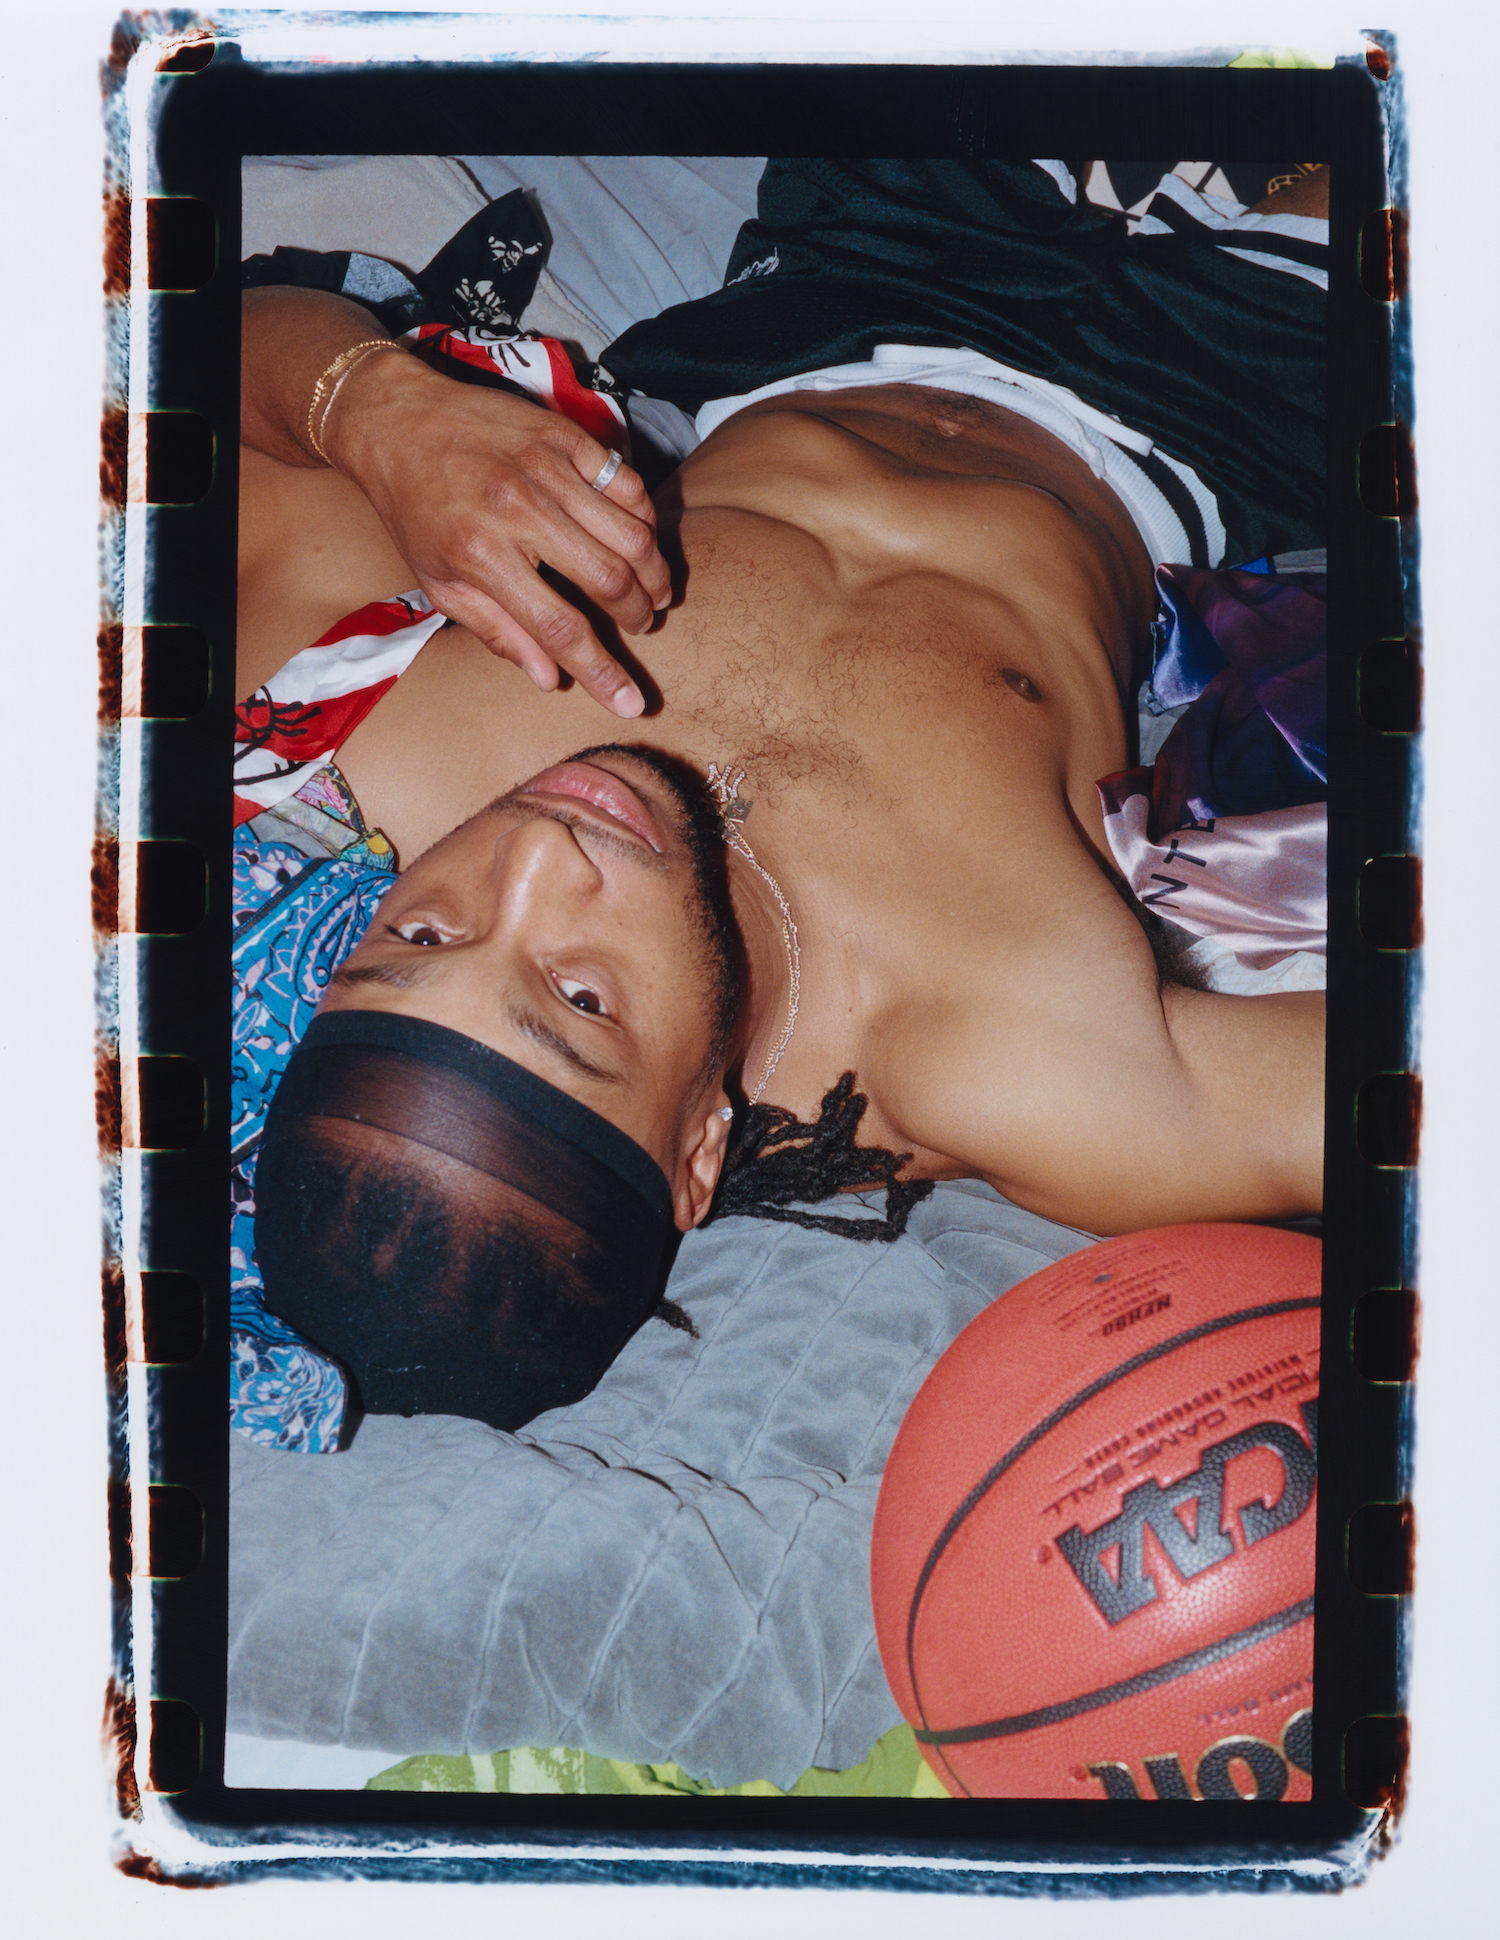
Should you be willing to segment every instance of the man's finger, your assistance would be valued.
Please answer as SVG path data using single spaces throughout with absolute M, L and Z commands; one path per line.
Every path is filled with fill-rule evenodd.
M 639 473 L 620 455 L 620 463 L 615 467 L 607 485 L 598 487 L 595 482 L 610 465 L 615 453 L 568 419 L 560 423 L 554 417 L 548 425 L 554 447 L 564 453 L 571 468 L 579 478 L 602 496 L 613 496 L 615 502 L 654 524 L 654 509 Z
M 624 563 L 643 590 L 649 605 L 640 625 L 627 624 L 615 607 L 612 598 L 602 596 L 595 586 L 576 582 L 630 632 L 643 631 L 650 623 L 651 614 L 668 605 L 672 593 L 670 571 L 657 546 L 653 507 L 638 476 L 630 474 L 643 505 L 653 513 L 648 523 L 633 506 L 616 502 L 615 493 L 626 473 L 623 467 L 604 493 L 578 487 L 571 467 L 568 476 L 558 482 L 557 507 L 563 521 L 570 521 L 608 554 Z M 554 535 L 554 551 L 558 536 L 566 537 L 566 523 L 557 523 Z M 564 560 L 555 557 L 552 561 L 563 571 Z M 570 567 L 582 565 L 576 555 L 569 562 Z
M 424 589 L 444 613 L 473 632 L 490 651 L 520 667 L 543 692 L 557 687 L 560 668 L 570 673 L 591 696 L 619 718 L 636 718 L 644 711 L 644 698 L 634 681 L 600 643 L 583 617 L 527 569 L 524 581 L 508 589 L 515 605 L 514 612 L 470 588 L 446 582 L 424 583 Z
M 467 585 L 525 623 L 541 616 L 533 603 L 535 562 L 542 558 L 628 633 L 642 633 L 650 627 L 656 610 L 653 595 L 642 582 L 632 558 L 656 557 L 653 533 L 640 522 L 578 484 L 571 468 L 559 465 L 552 479 L 531 480 L 522 518 L 518 505 L 491 521 L 452 531 L 441 571 L 448 582 Z M 570 503 L 559 504 L 557 494 L 566 479 Z
M 623 464 L 600 494 L 621 508 L 654 528 L 655 524 L 655 508 L 640 474 L 627 464 Z
M 530 637 L 602 705 L 621 718 L 635 718 L 644 711 L 644 696 L 631 678 L 599 641 L 582 614 L 537 578 L 523 586 L 514 614 Z
M 591 676 L 583 683 L 609 706 L 609 696 L 622 684 L 634 688 L 576 610 L 545 588 L 536 575 L 536 562 L 543 557 L 627 632 L 645 632 L 655 615 L 650 594 L 642 588 L 632 567 L 600 545 L 533 483 L 523 535 L 504 532 L 498 523 L 473 525 L 450 533 L 447 559 L 414 562 L 461 597 L 466 591 L 487 604 L 452 614 L 483 637 L 483 626 L 494 624 L 494 612 L 503 609 L 547 651 L 549 641 L 536 631 L 537 626 L 562 628 L 565 648 L 574 647 L 588 658 Z M 617 522 L 633 535 L 643 535 L 645 527 L 584 489 L 580 494 L 589 517 Z M 563 654 L 561 664 L 578 676 Z
M 624 476 L 623 471 L 599 497 L 614 504 L 649 534 L 649 547 L 642 545 L 638 556 L 624 550 L 623 555 L 628 558 L 655 611 L 659 611 L 671 604 L 672 586 L 670 570 L 659 549 L 656 537 L 655 508 L 641 480 L 632 472 L 630 478 L 639 495 L 640 507 L 636 503 L 634 494 L 628 499 L 615 491 Z M 629 532 L 616 538 L 617 547 L 628 545 Z
M 574 585 L 592 604 L 603 609 L 625 633 L 644 633 L 654 620 L 655 604 L 634 563 L 606 543 L 600 543 L 582 523 L 569 517 L 560 507 L 549 516 L 533 543 L 548 565 Z M 622 515 L 609 508 L 610 515 L 618 520 Z M 637 533 L 643 530 L 637 522 L 630 522 Z
M 593 484 L 608 457 L 608 452 L 584 434 L 569 452 L 569 472 L 586 483 L 604 522 L 602 526 L 593 519 L 575 491 L 559 490 L 559 502 L 604 544 L 629 562 L 651 599 L 653 610 L 660 610 L 671 601 L 670 573 L 656 546 L 656 510 L 642 478 L 633 468 L 623 462 L 606 487 L 598 491 Z M 611 514 L 624 514 L 630 525 Z
M 444 559 L 415 562 L 436 569 L 446 584 L 468 587 L 527 625 L 541 615 L 534 603 L 536 562 L 543 557 L 627 632 L 645 632 L 654 616 L 651 595 L 642 588 L 632 567 L 589 535 L 533 481 L 524 508 L 513 505 L 506 516 L 452 530 Z M 585 512 L 598 523 L 602 511 L 638 535 L 644 528 L 614 508 L 601 508 L 595 495 L 584 491 Z

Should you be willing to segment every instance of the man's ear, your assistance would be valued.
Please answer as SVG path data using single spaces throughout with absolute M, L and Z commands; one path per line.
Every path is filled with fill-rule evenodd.
M 700 1114 L 695 1114 L 685 1129 L 673 1192 L 675 1223 L 680 1231 L 687 1232 L 699 1226 L 708 1214 L 725 1156 L 733 1122 L 726 1095 L 720 1089 Z

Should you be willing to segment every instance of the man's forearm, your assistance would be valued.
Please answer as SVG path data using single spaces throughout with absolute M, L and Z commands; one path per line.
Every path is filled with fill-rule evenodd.
M 349 300 L 326 292 L 291 288 L 265 288 L 246 291 L 242 301 L 241 442 L 290 466 L 317 467 L 325 463 L 308 436 L 308 414 L 320 376 L 347 350 L 364 341 L 389 335 L 369 312 Z
M 333 467 L 364 491 L 416 581 L 437 607 L 548 690 L 567 672 L 614 715 L 634 719 L 645 705 L 641 689 L 592 629 L 584 611 L 547 584 L 538 569 L 545 561 L 627 633 L 644 633 L 671 597 L 670 573 L 655 544 L 655 513 L 640 477 L 579 424 L 529 398 L 455 382 L 399 348 L 366 309 L 330 293 L 287 288 L 246 291 L 243 301 L 241 439 L 245 445 L 290 467 Z M 341 355 L 368 341 L 393 346 L 367 351 L 340 367 Z

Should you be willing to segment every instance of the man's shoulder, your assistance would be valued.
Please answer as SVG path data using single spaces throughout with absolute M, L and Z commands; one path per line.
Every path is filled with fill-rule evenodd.
M 1141 930 L 1131 922 L 1135 947 L 1102 950 L 1092 959 L 1039 955 L 1032 975 L 1008 981 L 1002 976 L 891 1020 L 883 1060 L 895 1083 L 874 1085 L 886 1114 L 906 1139 L 987 1181 L 1029 1211 L 1101 1234 L 1201 1219 L 1264 1219 L 1317 1210 L 1321 1167 L 1323 999 L 1313 992 L 1246 998 L 1162 983 Z

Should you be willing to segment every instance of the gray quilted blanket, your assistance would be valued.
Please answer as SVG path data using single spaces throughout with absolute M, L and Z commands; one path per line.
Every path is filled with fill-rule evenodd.
M 1018 1210 L 981 1185 L 939 1186 L 895 1245 L 865 1245 L 787 1225 L 733 1218 L 685 1239 L 668 1291 L 696 1323 L 698 1338 L 648 1322 L 592 1395 L 511 1435 L 453 1417 L 369 1418 L 340 1456 L 287 1455 L 232 1439 L 229 1729 L 258 1736 L 417 1753 L 566 1745 L 637 1763 L 673 1762 L 714 1785 L 764 1778 L 784 1787 L 808 1767 L 857 1764 L 899 1717 L 882 1673 L 869 1603 L 867 1551 L 882 1466 L 905 1409 L 945 1345 L 995 1296 L 1090 1239 Z

